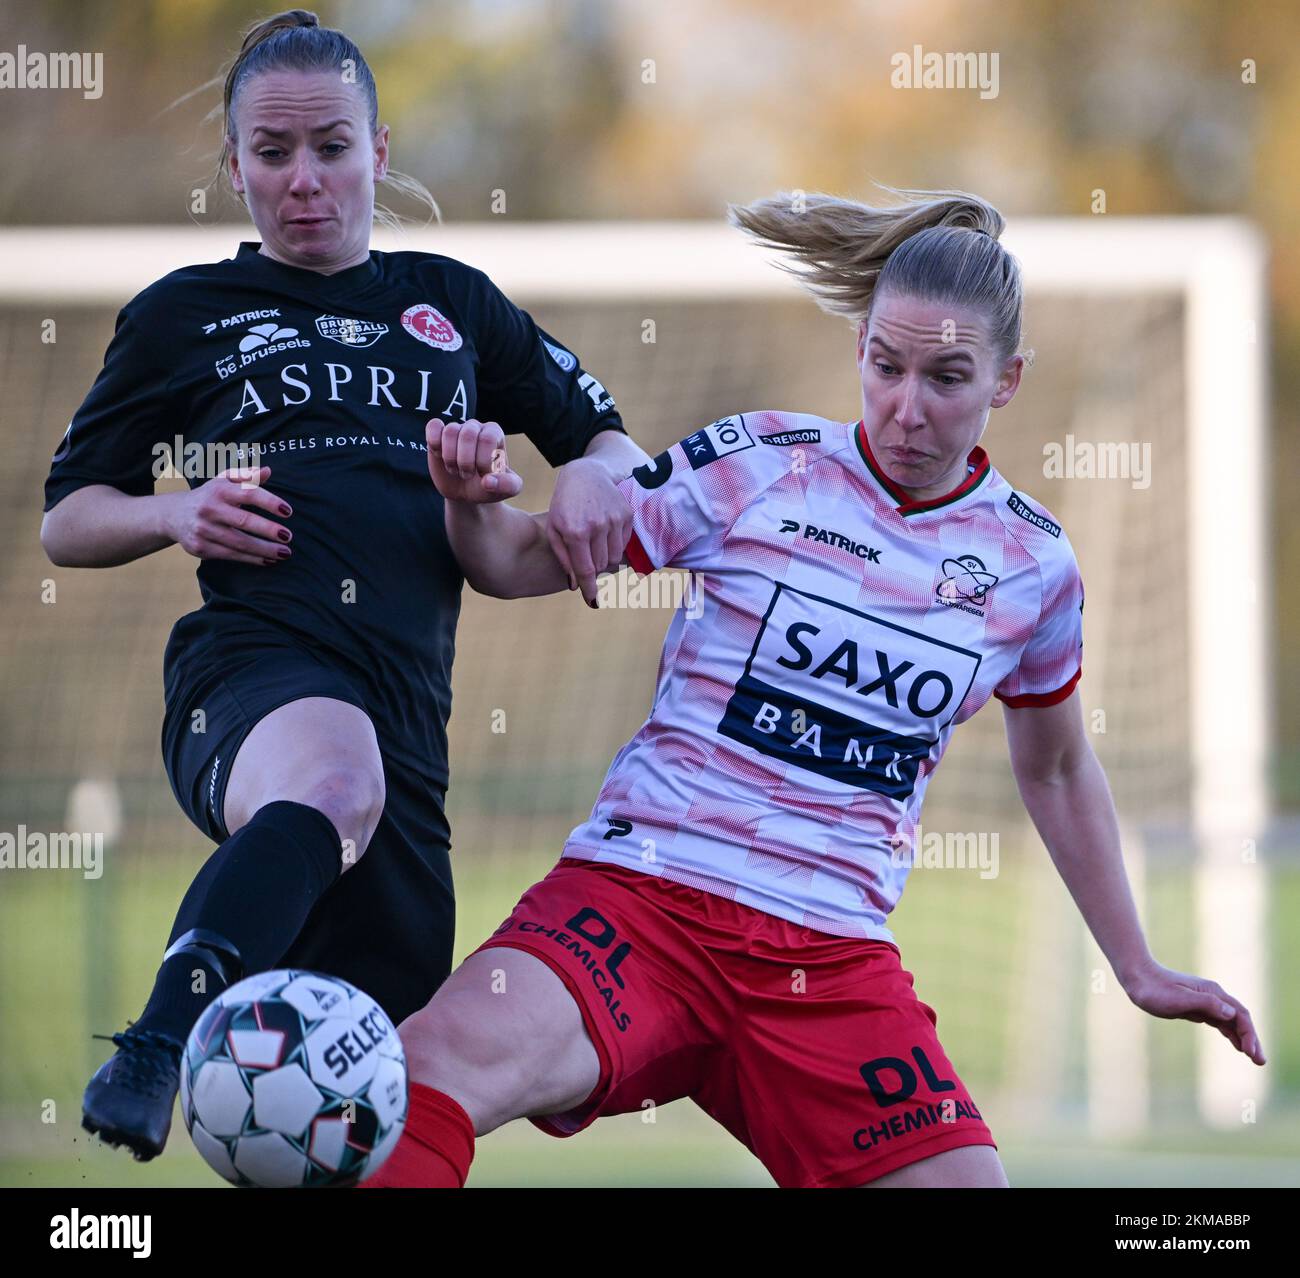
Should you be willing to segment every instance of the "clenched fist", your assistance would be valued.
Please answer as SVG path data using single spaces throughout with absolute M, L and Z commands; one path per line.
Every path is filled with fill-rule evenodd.
M 517 495 L 522 491 L 523 481 L 509 466 L 505 445 L 505 435 L 499 424 L 471 419 L 463 423 L 447 422 L 434 418 L 426 424 L 426 441 L 429 471 L 435 485 L 445 500 L 475 503 L 498 502 Z

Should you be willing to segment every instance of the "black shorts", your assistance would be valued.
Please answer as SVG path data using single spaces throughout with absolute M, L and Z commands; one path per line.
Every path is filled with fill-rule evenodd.
M 323 896 L 279 966 L 312 969 L 343 977 L 378 1000 L 395 1024 L 425 1005 L 450 972 L 454 934 L 454 899 L 450 861 L 450 830 L 443 810 L 445 787 L 388 757 L 381 749 L 387 798 L 382 817 L 364 854 Z M 270 645 L 211 663 L 198 677 L 172 691 L 163 721 L 162 752 L 168 779 L 182 809 L 199 830 L 219 844 L 229 837 L 222 818 L 229 768 L 245 737 L 259 720 L 278 707 L 302 697 L 331 697 L 367 709 L 358 691 L 342 673 L 299 647 L 287 643 Z

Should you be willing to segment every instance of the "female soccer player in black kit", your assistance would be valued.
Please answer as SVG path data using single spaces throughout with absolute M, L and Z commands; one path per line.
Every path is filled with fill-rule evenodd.
M 353 42 L 297 9 L 253 27 L 225 81 L 225 162 L 263 240 L 241 244 L 234 259 L 174 271 L 124 307 L 102 371 L 55 455 L 47 483 L 42 544 L 58 566 L 115 566 L 176 543 L 197 558 L 203 605 L 177 622 L 165 652 L 164 766 L 182 810 L 219 845 L 183 898 L 148 1004 L 86 1088 L 83 1126 L 145 1159 L 161 1152 L 169 1130 L 182 1044 L 204 1005 L 240 976 L 280 965 L 325 970 L 354 982 L 378 999 L 395 1023 L 425 1005 L 451 968 L 454 908 L 444 810 L 451 663 L 462 576 L 446 536 L 442 500 L 430 481 L 425 449 L 426 420 L 491 419 L 527 436 L 559 473 L 556 552 L 591 599 L 595 574 L 618 562 L 630 519 L 614 483 L 646 457 L 627 436 L 606 389 L 476 269 L 436 254 L 368 251 L 376 182 L 387 176 L 388 128 L 378 126 L 374 77 Z M 157 446 L 178 436 L 208 456 L 238 445 L 237 463 L 196 475 L 190 448 L 174 461 L 190 480 L 189 492 L 153 495 Z

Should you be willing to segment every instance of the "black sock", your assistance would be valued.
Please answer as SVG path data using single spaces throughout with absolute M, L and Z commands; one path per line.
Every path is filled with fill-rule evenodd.
M 204 1008 L 230 984 L 245 976 L 273 967 L 298 936 L 313 905 L 342 872 L 342 841 L 331 820 L 318 809 L 292 801 L 277 801 L 261 807 L 246 825 L 219 846 L 202 868 L 183 899 L 148 1004 L 133 1028 L 164 1033 L 183 1042 Z

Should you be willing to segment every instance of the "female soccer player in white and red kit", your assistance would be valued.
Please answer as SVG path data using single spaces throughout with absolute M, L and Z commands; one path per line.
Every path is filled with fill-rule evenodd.
M 863 419 L 849 424 L 793 412 L 743 412 L 699 429 L 619 485 L 633 513 L 625 560 L 642 573 L 673 565 L 700 575 L 703 615 L 676 614 L 667 635 L 651 715 L 613 761 L 590 818 L 571 833 L 558 865 L 402 1030 L 413 1082 L 408 1132 L 371 1185 L 463 1184 L 475 1137 L 521 1115 L 563 1137 L 601 1117 L 689 1096 L 751 1149 L 781 1186 L 1006 1185 L 989 1127 L 937 1038 L 935 1013 L 917 997 L 885 920 L 900 898 L 924 794 L 954 729 L 994 696 L 1003 703 L 1012 764 L 1023 800 L 1073 897 L 1130 999 L 1152 1015 L 1210 1022 L 1260 1065 L 1264 1056 L 1247 1010 L 1215 983 L 1164 968 L 1149 953 L 1126 881 L 1110 790 L 1085 734 L 1076 686 L 1081 672 L 1083 587 L 1070 541 L 1052 515 L 996 472 L 980 443 L 990 410 L 1009 403 L 1019 385 L 1022 292 L 1018 266 L 998 242 L 1003 219 L 981 199 L 954 193 L 912 193 L 920 198 L 887 210 L 819 196 L 797 213 L 777 198 L 735 211 L 740 224 L 763 241 L 797 254 L 823 304 L 857 319 Z M 519 490 L 517 477 L 488 463 L 503 437 L 494 425 L 429 423 L 431 473 L 447 501 L 448 534 L 472 585 L 501 596 L 549 593 L 566 585 L 538 517 L 488 502 Z

